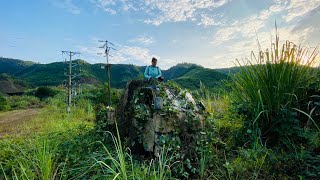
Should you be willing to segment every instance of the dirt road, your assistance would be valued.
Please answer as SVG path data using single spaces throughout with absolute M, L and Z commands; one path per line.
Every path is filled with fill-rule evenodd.
M 0 137 L 6 135 L 6 134 L 10 134 L 18 132 L 20 127 L 26 122 L 30 120 L 38 114 L 39 109 L 28 109 L 26 110 L 17 110 L 6 112 L 4 112 L 0 113 Z

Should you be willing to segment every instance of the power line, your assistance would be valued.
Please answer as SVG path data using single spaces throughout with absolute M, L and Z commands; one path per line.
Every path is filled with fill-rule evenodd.
M 76 83 L 74 80 L 74 78 L 79 76 L 80 75 L 80 71 L 78 74 L 73 72 L 72 73 L 72 68 L 78 65 L 77 63 L 72 63 L 72 58 L 74 55 L 78 55 L 82 54 L 78 52 L 66 51 L 62 51 L 62 54 L 67 54 L 69 57 L 69 68 L 68 66 L 69 71 L 68 73 L 65 69 L 65 76 L 67 76 L 67 78 L 68 84 L 66 84 L 67 90 L 68 88 L 67 97 L 67 102 L 66 100 L 67 106 L 67 111 L 69 114 L 70 110 L 72 101 L 73 102 L 74 102 L 74 98 L 76 94 L 76 90 L 75 89 Z M 67 60 L 66 59 L 64 60 L 65 64 L 67 64 Z
M 105 51 L 104 52 L 106 59 L 107 63 L 106 67 L 107 65 L 107 77 L 106 81 L 107 79 L 108 89 L 108 106 L 111 106 L 111 89 L 110 85 L 111 87 L 110 80 L 111 80 L 110 73 L 110 69 L 109 58 L 107 57 L 111 56 L 110 53 L 110 51 L 111 49 L 116 51 L 118 50 L 110 46 L 114 46 L 114 44 L 107 40 L 103 41 L 104 40 L 100 40 L 97 42 L 103 42 L 104 44 L 100 47 L 98 48 L 103 48 Z

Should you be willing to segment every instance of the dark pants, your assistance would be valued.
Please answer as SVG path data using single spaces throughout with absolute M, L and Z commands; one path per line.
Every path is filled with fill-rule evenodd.
M 164 81 L 164 77 L 162 76 L 156 79 L 160 82 Z M 155 79 L 151 78 L 148 80 L 148 79 L 146 80 L 150 82 L 151 81 Z
M 164 82 L 164 76 L 163 78 L 162 76 L 158 78 L 158 81 L 162 82 L 163 80 Z

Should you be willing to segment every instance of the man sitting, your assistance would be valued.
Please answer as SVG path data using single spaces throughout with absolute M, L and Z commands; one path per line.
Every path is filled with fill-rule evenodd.
M 164 79 L 161 72 L 160 68 L 157 65 L 156 67 L 157 63 L 157 59 L 153 57 L 151 62 L 152 64 L 151 66 L 147 66 L 144 73 L 144 77 L 149 81 L 156 80 L 161 81 L 165 80 Z

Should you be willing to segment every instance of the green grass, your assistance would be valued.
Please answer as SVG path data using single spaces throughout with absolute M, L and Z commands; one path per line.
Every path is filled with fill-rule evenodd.
M 27 109 L 34 108 L 40 108 L 44 106 L 44 102 L 41 102 L 40 99 L 34 96 L 24 95 L 21 96 L 11 96 L 7 98 L 7 103 L 9 107 L 7 110 Z
M 163 136 L 164 145 L 157 157 L 142 157 L 138 154 L 132 154 L 126 143 L 127 139 L 120 137 L 117 125 L 99 129 L 116 133 L 98 133 L 94 121 L 96 113 L 104 117 L 107 110 L 95 113 L 96 105 L 91 101 L 102 102 L 101 97 L 105 98 L 100 90 L 86 91 L 71 112 L 67 114 L 63 93 L 48 99 L 45 105 L 33 119 L 21 125 L 18 133 L 0 139 L 0 179 L 125 179 L 160 180 L 181 178 L 207 179 L 317 179 L 320 175 L 320 157 L 319 153 L 320 143 L 319 123 L 317 118 L 319 113 L 316 99 L 319 95 L 319 78 L 312 67 L 316 61 L 317 50 L 304 49 L 289 42 L 280 47 L 278 36 L 270 51 L 260 51 L 258 56 L 253 56 L 248 66 L 239 63 L 238 73 L 231 77 L 232 82 L 227 87 L 214 91 L 201 83 L 197 93 L 198 97 L 206 106 L 206 111 L 201 115 L 204 119 L 186 119 L 173 135 Z M 17 103 L 16 107 L 29 107 L 28 103 L 34 100 L 33 97 L 22 96 L 16 99 L 9 100 L 9 104 Z M 266 135 L 271 132 L 276 133 L 282 137 L 279 141 L 271 136 Z M 190 76 L 199 77 L 199 74 L 191 72 Z M 117 102 L 120 94 L 116 94 L 115 101 Z
M 186 166 L 185 162 L 174 162 L 175 155 L 170 154 L 172 147 L 163 148 L 159 156 L 153 159 L 146 159 L 142 160 L 140 156 L 133 155 L 129 149 L 125 147 L 118 132 L 107 137 L 102 137 L 95 131 L 93 121 L 94 115 L 93 108 L 89 101 L 84 99 L 80 100 L 76 109 L 69 114 L 65 113 L 65 105 L 63 101 L 63 96 L 58 96 L 49 100 L 49 104 L 31 121 L 24 125 L 23 133 L 6 137 L 0 141 L 0 166 L 0 179 L 136 179 L 155 180 L 174 179 L 181 176 L 173 171 L 176 167 Z M 312 158 L 312 154 L 308 149 L 302 150 L 298 145 L 288 144 L 290 148 L 295 150 L 294 154 L 285 154 L 283 150 L 269 149 L 257 143 L 255 150 L 245 145 L 239 145 L 238 139 L 242 137 L 240 132 L 244 117 L 238 115 L 233 112 L 228 98 L 222 93 L 207 97 L 206 103 L 213 105 L 209 111 L 210 115 L 204 125 L 203 133 L 214 135 L 207 142 L 206 148 L 201 147 L 199 156 L 196 156 L 199 165 L 195 167 L 198 173 L 197 179 L 268 179 L 301 177 L 315 177 L 317 172 L 316 166 L 317 162 L 316 156 Z M 286 165 L 298 170 L 290 176 L 291 171 L 286 171 Z M 304 167 L 309 167 L 310 171 L 305 171 Z M 319 135 L 314 140 L 319 142 Z M 205 88 L 201 90 L 206 92 Z
M 313 94 L 308 94 L 308 91 L 312 90 L 312 85 L 317 82 L 316 72 L 317 59 L 318 49 L 305 48 L 298 46 L 291 42 L 287 41 L 281 46 L 279 38 L 277 34 L 275 43 L 273 43 L 270 50 L 261 51 L 257 54 L 252 53 L 251 59 L 247 63 L 241 64 L 238 60 L 239 72 L 232 76 L 232 82 L 230 86 L 232 90 L 232 99 L 234 103 L 241 107 L 241 111 L 250 116 L 252 126 L 260 128 L 261 132 L 256 132 L 262 136 L 272 136 L 278 133 L 271 131 L 285 131 L 283 128 L 290 129 L 299 128 L 293 124 L 304 123 L 305 118 L 301 116 L 299 111 L 308 111 L 304 108 L 306 99 L 310 98 Z M 309 99 L 313 101 L 316 99 Z M 281 128 L 278 130 L 277 127 Z
M 64 176 L 61 174 L 63 161 L 58 162 L 58 159 L 62 157 L 58 154 L 63 152 L 60 148 L 61 144 L 77 136 L 84 126 L 88 131 L 93 128 L 93 123 L 92 119 L 94 116 L 92 108 L 79 108 L 73 111 L 69 114 L 65 113 L 65 106 L 62 100 L 64 96 L 60 96 L 49 100 L 49 105 L 42 109 L 40 111 L 36 117 L 29 121 L 24 123 L 22 127 L 19 128 L 20 133 L 6 136 L 3 140 L 0 141 L 0 146 L 2 150 L 0 154 L 0 159 L 2 163 L 3 171 L 7 177 L 11 177 L 14 179 L 52 179 Z M 87 102 L 84 103 L 88 106 Z
M 134 160 L 135 158 L 130 152 L 130 150 L 123 147 L 118 133 L 115 136 L 111 134 L 111 138 L 104 138 L 95 132 L 93 121 L 94 115 L 93 108 L 89 101 L 84 99 L 80 100 L 76 108 L 69 114 L 65 112 L 65 104 L 62 102 L 64 96 L 60 95 L 50 99 L 48 106 L 44 107 L 34 119 L 25 123 L 21 129 L 19 134 L 9 135 L 0 141 L 0 146 L 1 150 L 0 155 L 1 164 L 0 179 L 59 179 L 82 178 L 86 179 L 94 177 L 99 178 L 108 178 L 112 177 L 118 179 L 165 179 L 168 175 L 168 167 L 166 163 L 166 156 L 162 153 L 158 159 L 145 162 Z

